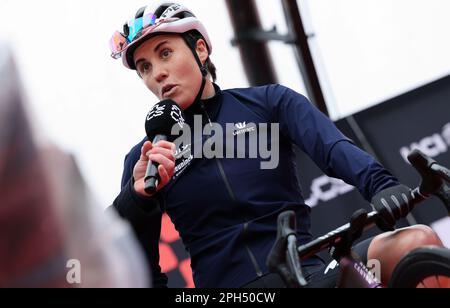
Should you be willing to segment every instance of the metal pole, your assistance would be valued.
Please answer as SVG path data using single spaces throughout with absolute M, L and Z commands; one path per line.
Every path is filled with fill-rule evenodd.
M 259 33 L 263 32 L 256 4 L 254 0 L 225 0 L 227 5 L 232 24 L 236 37 L 233 42 L 238 46 L 247 77 L 251 86 L 259 86 L 273 83 L 277 83 L 277 77 L 266 41 L 259 40 L 254 37 Z
M 294 43 L 296 57 L 310 100 L 324 113 L 329 116 L 328 110 L 312 56 L 308 41 L 308 36 L 305 32 L 299 8 L 296 0 L 282 0 L 283 9 L 286 17 L 287 25 L 291 35 L 294 39 Z

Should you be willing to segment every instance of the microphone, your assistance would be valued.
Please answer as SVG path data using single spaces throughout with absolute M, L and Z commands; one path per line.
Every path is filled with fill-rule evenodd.
M 172 136 L 172 129 L 176 124 L 183 128 L 185 121 L 184 115 L 182 109 L 178 106 L 176 102 L 170 99 L 168 99 L 160 102 L 153 106 L 146 118 L 145 127 L 148 140 L 153 142 L 154 144 L 160 141 L 167 141 L 172 142 L 179 136 Z M 145 184 L 144 188 L 146 193 L 152 195 L 156 193 L 156 189 L 159 183 L 160 179 L 158 172 L 158 168 L 159 164 L 155 162 L 149 161 L 144 180 Z

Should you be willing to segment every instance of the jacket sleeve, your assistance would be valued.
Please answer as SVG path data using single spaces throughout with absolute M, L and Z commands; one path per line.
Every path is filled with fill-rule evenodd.
M 310 157 L 324 173 L 329 176 L 339 178 L 358 189 L 365 199 L 369 201 L 378 192 L 384 189 L 398 184 L 398 180 L 369 154 L 363 151 L 353 144 L 353 142 L 339 131 L 332 121 L 311 104 L 307 98 L 288 88 L 278 85 L 271 85 L 267 91 L 267 101 L 273 116 L 272 122 L 280 123 L 280 133 L 288 138 Z
M 132 155 L 128 155 L 125 161 L 125 167 L 122 180 L 122 188 L 121 192 L 114 202 L 113 206 L 122 218 L 126 219 L 131 225 L 144 251 L 152 273 L 153 288 L 163 288 L 167 287 L 167 276 L 163 273 L 161 273 L 161 269 L 159 265 L 159 242 L 161 230 L 161 226 L 162 214 L 160 205 L 163 201 L 162 196 L 158 194 L 152 198 L 144 198 L 138 195 L 134 190 L 133 184 L 132 171 L 137 160 Z

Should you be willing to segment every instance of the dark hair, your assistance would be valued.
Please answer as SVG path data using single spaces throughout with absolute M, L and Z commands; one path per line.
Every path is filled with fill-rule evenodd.
M 208 57 L 205 63 L 205 65 L 208 71 L 212 77 L 213 81 L 215 82 L 217 79 L 216 67 L 215 66 L 211 60 L 210 57 Z M 206 42 L 203 37 L 199 32 L 195 30 L 192 30 L 184 34 L 186 35 L 195 43 L 200 39 L 204 40 L 206 44 Z M 209 52 L 209 46 L 207 46 Z

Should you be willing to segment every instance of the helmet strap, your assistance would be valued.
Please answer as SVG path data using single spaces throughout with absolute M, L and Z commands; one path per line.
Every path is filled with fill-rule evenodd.
M 200 69 L 200 71 L 202 75 L 202 82 L 198 93 L 195 99 L 194 103 L 201 100 L 201 97 L 203 93 L 204 89 L 206 85 L 206 76 L 208 75 L 208 71 L 206 67 L 202 64 L 196 51 L 196 42 L 189 37 L 189 35 L 184 34 L 182 36 L 186 43 L 189 48 L 193 54 L 194 57 Z

